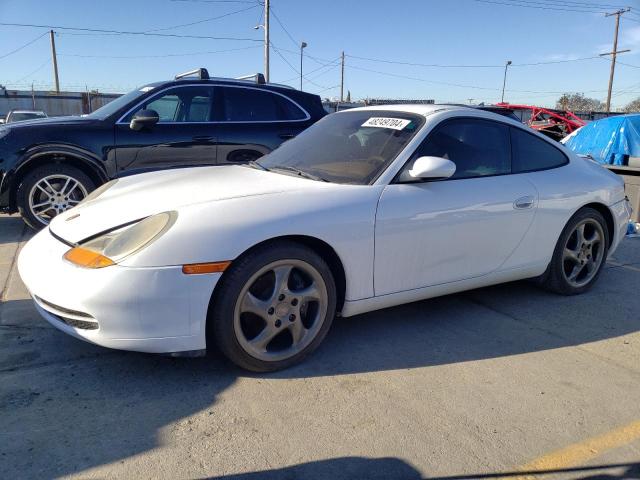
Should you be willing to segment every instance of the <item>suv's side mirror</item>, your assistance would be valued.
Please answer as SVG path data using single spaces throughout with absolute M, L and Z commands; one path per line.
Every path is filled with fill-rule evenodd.
M 450 160 L 441 157 L 425 156 L 416 159 L 411 170 L 408 171 L 410 177 L 414 179 L 432 179 L 430 180 L 445 179 L 450 177 L 456 172 L 456 165 Z
M 130 128 L 133 130 L 138 131 L 146 127 L 151 127 L 159 122 L 159 117 L 158 113 L 154 110 L 148 109 L 150 110 L 142 110 L 136 113 L 132 118 L 130 124 Z

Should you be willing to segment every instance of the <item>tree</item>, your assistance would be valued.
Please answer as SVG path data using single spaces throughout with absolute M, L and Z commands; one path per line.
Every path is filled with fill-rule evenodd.
M 627 104 L 623 109 L 624 112 L 629 113 L 636 112 L 640 112 L 640 97 L 639 97 Z
M 606 105 L 598 99 L 586 97 L 583 93 L 565 93 L 556 101 L 556 108 L 563 110 L 588 112 L 589 111 L 604 111 Z

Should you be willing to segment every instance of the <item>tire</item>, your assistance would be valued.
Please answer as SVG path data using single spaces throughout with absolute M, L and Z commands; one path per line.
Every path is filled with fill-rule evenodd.
M 331 271 L 326 262 L 314 251 L 300 244 L 288 240 L 258 247 L 233 262 L 222 278 L 211 299 L 207 324 L 207 345 L 216 344 L 225 356 L 239 367 L 256 372 L 266 372 L 284 369 L 300 362 L 317 348 L 325 337 L 332 323 L 336 309 L 336 287 Z
M 72 166 L 65 164 L 50 164 L 35 168 L 26 174 L 18 188 L 17 195 L 17 203 L 18 209 L 25 223 L 35 230 L 39 230 L 47 225 L 52 218 L 74 206 L 78 203 L 96 187 L 95 183 L 82 171 Z M 64 191 L 57 191 L 64 187 Z
M 583 293 L 590 289 L 598 278 L 606 261 L 610 241 L 605 219 L 599 211 L 587 207 L 578 211 L 569 221 L 563 230 L 556 245 L 552 259 L 546 271 L 537 282 L 546 289 L 562 295 L 574 295 Z M 582 240 L 577 230 L 584 225 Z M 578 272 L 572 280 L 573 273 Z M 592 271 L 588 268 L 592 263 Z

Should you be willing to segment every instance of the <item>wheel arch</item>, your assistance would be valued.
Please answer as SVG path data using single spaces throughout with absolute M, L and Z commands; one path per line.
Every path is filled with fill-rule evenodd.
M 609 245 L 609 246 L 613 243 L 615 235 L 615 227 L 614 216 L 609 207 L 602 203 L 596 202 L 592 202 L 581 207 L 578 211 L 579 211 L 585 208 L 591 208 L 599 212 L 604 218 L 606 223 Z
M 244 251 L 235 260 L 245 255 L 258 248 L 264 247 L 265 245 L 285 241 L 291 241 L 300 244 L 309 248 L 322 257 L 329 267 L 335 281 L 337 294 L 336 305 L 337 312 L 341 311 L 344 304 L 346 292 L 346 276 L 343 263 L 339 256 L 333 247 L 325 241 L 313 236 L 301 235 L 285 235 L 267 239 L 255 244 Z M 221 278 L 217 283 L 212 295 L 212 299 L 215 297 L 218 287 L 224 280 L 224 273 Z
M 9 205 L 12 210 L 17 209 L 17 196 L 18 188 L 25 176 L 34 169 L 42 166 L 54 164 L 66 164 L 77 168 L 84 173 L 95 183 L 96 187 L 108 180 L 108 177 L 102 166 L 90 155 L 84 152 L 62 147 L 63 148 L 48 148 L 29 153 L 27 157 L 22 161 L 14 173 L 9 194 Z

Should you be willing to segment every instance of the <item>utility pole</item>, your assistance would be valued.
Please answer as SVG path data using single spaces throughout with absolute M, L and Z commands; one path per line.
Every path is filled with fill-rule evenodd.
M 615 30 L 614 35 L 613 50 L 607 53 L 601 54 L 601 56 L 612 55 L 610 73 L 606 106 L 606 111 L 610 112 L 612 90 L 615 68 L 617 54 L 622 53 L 628 52 L 631 50 L 624 50 L 618 51 L 617 48 L 619 28 L 619 24 L 620 16 L 625 13 L 630 11 L 630 7 L 625 9 L 621 9 L 615 12 L 605 14 L 605 17 L 616 16 Z
M 506 82 L 507 72 L 508 66 L 512 64 L 512 61 L 510 60 L 506 62 L 505 67 L 504 75 L 502 92 L 501 103 L 504 103 L 504 97 Z
M 269 63 L 270 47 L 269 31 L 270 7 L 270 0 L 265 0 L 265 5 L 264 16 L 265 20 L 264 25 L 265 38 L 264 43 L 264 47 L 265 79 L 268 84 L 270 78 L 269 71 L 270 67 Z
M 54 73 L 55 89 L 56 93 L 60 93 L 59 84 L 58 67 L 57 63 L 57 59 L 54 34 L 54 30 L 50 30 L 50 38 L 52 54 L 53 72 Z
M 343 102 L 344 96 L 343 97 L 344 89 L 344 76 L 345 56 L 344 51 L 342 51 L 341 58 L 341 79 L 340 98 L 340 102 Z

